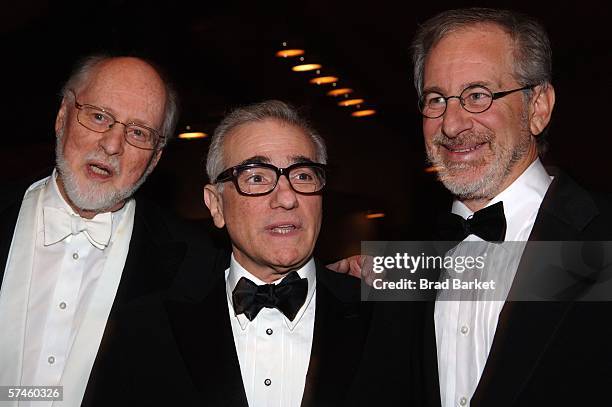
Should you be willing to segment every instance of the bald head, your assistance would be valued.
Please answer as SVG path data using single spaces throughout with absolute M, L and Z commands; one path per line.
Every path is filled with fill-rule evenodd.
M 123 84 L 125 89 L 136 95 L 146 95 L 160 103 L 163 108 L 162 120 L 155 128 L 159 130 L 163 137 L 160 147 L 164 147 L 167 142 L 172 138 L 176 124 L 178 111 L 176 93 L 171 85 L 157 67 L 151 63 L 140 58 L 132 57 L 111 57 L 103 55 L 94 55 L 81 60 L 62 89 L 62 97 L 71 97 L 71 90 L 78 94 L 88 90 L 104 90 L 105 84 Z

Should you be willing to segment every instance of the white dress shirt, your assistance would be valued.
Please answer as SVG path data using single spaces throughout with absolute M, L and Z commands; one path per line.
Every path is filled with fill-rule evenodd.
M 11 245 L 0 297 L 1 319 L 23 329 L 12 338 L 8 339 L 0 359 L 9 361 L 11 352 L 20 355 L 13 358 L 16 363 L 9 370 L 2 366 L 1 385 L 64 386 L 64 402 L 20 402 L 18 406 L 79 406 L 115 294 L 127 254 L 133 222 L 134 202 L 130 201 L 119 211 L 98 215 L 93 219 L 110 228 L 110 239 L 102 244 L 92 243 L 87 231 L 78 231 L 86 220 L 81 219 L 64 200 L 59 191 L 54 170 L 51 177 L 33 184 L 26 192 Z M 58 241 L 48 242 L 50 218 L 60 212 L 68 214 L 73 233 Z M 27 231 L 25 224 L 32 225 L 32 232 Z M 22 239 L 31 232 L 31 240 Z M 43 208 L 55 208 L 50 213 Z M 12 283 L 20 279 L 21 283 Z
M 24 353 L 24 360 L 22 381 L 23 385 L 50 385 L 59 383 L 70 348 L 83 318 L 87 306 L 106 261 L 107 252 L 93 246 L 88 240 L 84 232 L 68 236 L 59 242 L 49 245 L 45 245 L 45 219 L 43 211 L 39 211 L 38 216 L 32 279 L 29 298 Z M 59 191 L 55 173 L 43 192 L 43 207 L 53 207 L 74 216 L 78 216 L 62 197 Z M 109 215 L 115 230 L 124 212 L 123 209 Z
M 552 177 L 548 175 L 540 160 L 536 159 L 511 185 L 489 202 L 488 207 L 502 200 L 507 224 L 505 241 L 510 242 L 502 245 L 489 244 L 479 245 L 480 249 L 489 252 L 488 260 L 497 262 L 492 265 L 487 263 L 483 272 L 483 280 L 494 279 L 502 293 L 493 300 L 467 301 L 436 301 L 434 314 L 439 377 L 442 407 L 467 406 L 476 389 L 486 363 L 496 331 L 499 316 L 509 289 L 516 273 L 524 245 L 511 242 L 526 242 L 534 225 L 539 208 L 552 181 Z M 474 213 L 460 201 L 454 201 L 452 208 L 452 212 L 466 219 Z M 474 250 L 475 245 L 460 245 L 455 250 L 454 255 L 464 255 Z M 470 234 L 463 242 L 482 242 L 481 238 Z
M 306 300 L 292 322 L 276 308 L 263 308 L 251 322 L 244 314 L 236 315 L 233 308 L 232 291 L 241 277 L 246 277 L 258 285 L 266 284 L 241 267 L 232 254 L 230 268 L 226 270 L 226 286 L 229 315 L 244 386 L 249 407 L 299 407 L 303 396 L 305 381 L 310 359 L 315 317 L 316 289 L 316 270 L 313 258 L 297 272 L 300 277 L 308 279 L 308 290 Z M 278 284 L 282 279 L 273 283 Z

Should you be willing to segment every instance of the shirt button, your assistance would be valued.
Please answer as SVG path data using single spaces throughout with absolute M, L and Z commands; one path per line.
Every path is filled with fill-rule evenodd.
M 271 384 L 271 380 L 269 379 L 265 379 L 264 383 L 266 386 L 270 386 Z
M 461 334 L 466 335 L 469 333 L 469 327 L 467 325 L 463 325 L 460 329 Z
M 467 398 L 465 397 L 461 397 L 459 401 L 459 403 L 462 407 L 463 406 L 467 405 Z
M 59 308 L 63 310 L 64 309 L 66 308 L 66 304 L 65 302 L 61 302 L 59 305 Z
M 273 334 L 273 330 L 269 328 L 267 330 L 266 328 L 266 333 L 267 335 L 271 335 Z
M 55 357 L 53 356 L 49 356 L 48 359 L 48 363 L 50 364 L 54 364 L 55 360 Z
M 74 252 L 72 256 L 74 260 L 77 260 L 79 257 L 78 253 Z

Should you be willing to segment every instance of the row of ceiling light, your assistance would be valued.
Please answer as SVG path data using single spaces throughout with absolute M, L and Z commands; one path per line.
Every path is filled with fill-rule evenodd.
M 276 52 L 276 56 L 282 58 L 296 58 L 291 70 L 295 72 L 314 72 L 315 76 L 309 79 L 309 83 L 320 86 L 327 86 L 331 87 L 326 94 L 331 97 L 338 98 L 337 105 L 344 107 L 351 107 L 351 116 L 356 117 L 364 117 L 376 114 L 376 110 L 364 107 L 365 99 L 354 97 L 354 90 L 348 87 L 339 86 L 340 79 L 336 76 L 322 74 L 322 70 L 323 66 L 319 63 L 307 63 L 305 60 L 305 50 L 303 49 L 289 47 L 287 42 L 283 42 L 281 49 Z
M 309 79 L 309 83 L 321 86 L 327 86 L 332 87 L 325 92 L 329 96 L 338 99 L 337 105 L 346 108 L 352 108 L 351 116 L 356 117 L 364 117 L 371 116 L 376 114 L 376 110 L 369 108 L 364 108 L 365 100 L 354 96 L 354 90 L 348 87 L 339 86 L 339 79 L 337 76 L 325 75 L 321 73 L 323 66 L 319 63 L 307 63 L 305 60 L 305 50 L 296 48 L 289 47 L 287 42 L 282 42 L 282 48 L 276 52 L 276 56 L 282 58 L 296 58 L 291 69 L 295 72 L 314 72 L 315 75 Z M 379 211 L 370 210 L 365 212 L 365 218 L 369 220 L 384 218 L 386 213 Z
M 354 97 L 354 91 L 352 88 L 339 86 L 340 79 L 336 76 L 328 75 L 322 75 L 322 65 L 318 63 L 305 63 L 305 50 L 296 48 L 289 48 L 287 42 L 282 42 L 282 48 L 276 54 L 277 57 L 286 58 L 297 58 L 291 69 L 295 72 L 314 72 L 315 75 L 308 80 L 311 84 L 330 87 L 326 93 L 327 95 L 338 99 L 337 104 L 338 106 L 351 108 L 351 116 L 356 117 L 364 117 L 371 116 L 376 114 L 376 110 L 364 107 L 365 101 L 363 98 Z M 193 131 L 189 125 L 177 136 L 182 139 L 198 139 L 208 137 L 206 133 Z

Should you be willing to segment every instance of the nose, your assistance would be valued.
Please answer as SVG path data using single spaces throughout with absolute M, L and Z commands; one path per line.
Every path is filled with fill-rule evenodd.
M 297 193 L 293 190 L 286 176 L 280 176 L 275 189 L 272 193 L 270 205 L 271 205 L 271 208 L 282 208 L 288 210 L 298 207 Z
M 456 137 L 464 131 L 469 129 L 472 125 L 471 114 L 462 107 L 459 97 L 448 98 L 445 114 L 442 117 L 442 131 L 447 137 L 452 138 Z
M 125 133 L 125 127 L 122 123 L 116 122 L 107 132 L 103 133 L 99 141 L 100 147 L 104 150 L 107 155 L 121 155 L 123 152 L 125 140 L 124 131 Z

